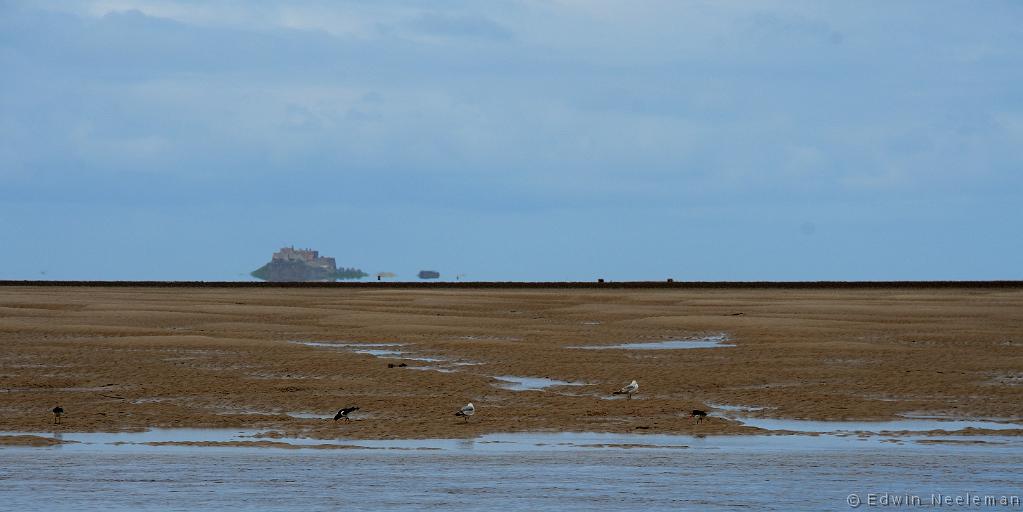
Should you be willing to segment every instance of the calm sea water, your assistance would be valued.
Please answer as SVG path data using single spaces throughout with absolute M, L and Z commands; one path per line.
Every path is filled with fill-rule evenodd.
M 922 444 L 913 436 L 892 444 L 886 437 L 790 436 L 697 437 L 679 436 L 586 434 L 517 434 L 487 436 L 473 440 L 381 441 L 347 441 L 367 448 L 342 450 L 182 447 L 106 443 L 201 439 L 197 431 L 164 431 L 123 436 L 65 434 L 65 439 L 85 440 L 82 444 L 48 448 L 0 447 L 0 510 L 336 510 L 344 508 L 371 510 L 852 510 L 847 501 L 854 492 L 865 505 L 869 495 L 918 496 L 928 505 L 933 494 L 1022 496 L 1023 439 L 1008 437 L 945 437 L 954 444 Z M 985 444 L 962 444 L 980 439 Z M 991 509 L 1021 510 L 1012 506 Z

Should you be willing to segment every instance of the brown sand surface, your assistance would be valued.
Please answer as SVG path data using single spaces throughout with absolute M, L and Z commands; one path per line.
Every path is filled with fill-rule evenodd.
M 321 438 L 387 438 L 468 437 L 494 431 L 585 431 L 671 433 L 748 433 L 757 431 L 714 416 L 696 426 L 684 413 L 721 404 L 767 407 L 755 414 L 772 417 L 847 420 L 893 419 L 909 412 L 961 418 L 1023 418 L 1023 288 L 724 289 L 445 289 L 0 286 L 0 431 L 122 431 L 155 427 L 254 428 Z M 687 338 L 724 334 L 735 347 L 685 350 L 584 350 L 571 347 Z M 411 356 L 447 358 L 447 363 L 407 360 L 408 368 L 387 368 L 401 362 L 338 348 L 306 346 L 294 341 L 396 343 Z M 586 384 L 516 392 L 498 386 L 501 375 L 543 377 Z M 636 378 L 641 390 L 632 401 L 608 394 Z M 338 408 L 352 404 L 361 408 L 350 424 L 330 420 Z M 477 415 L 466 423 L 452 413 L 470 400 L 477 406 Z M 59 403 L 66 411 L 62 425 L 53 425 L 49 410 Z M 316 413 L 320 418 L 292 417 L 288 413 Z M 416 370 L 440 364 L 451 371 Z M 454 366 L 457 361 L 480 364 Z

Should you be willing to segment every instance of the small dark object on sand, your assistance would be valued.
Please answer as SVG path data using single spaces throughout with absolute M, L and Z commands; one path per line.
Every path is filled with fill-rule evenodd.
M 702 422 L 702 420 L 707 416 L 707 412 L 701 410 L 697 410 L 693 409 L 690 416 L 692 418 L 696 418 L 698 424 Z
M 360 409 L 356 405 L 351 407 L 347 407 L 340 410 L 338 412 L 333 419 L 336 423 L 339 419 L 343 419 L 347 422 L 350 422 L 351 420 L 348 415 L 352 412 Z
M 58 405 L 51 410 L 53 414 L 54 418 L 53 424 L 61 424 L 61 418 L 64 412 L 64 409 Z

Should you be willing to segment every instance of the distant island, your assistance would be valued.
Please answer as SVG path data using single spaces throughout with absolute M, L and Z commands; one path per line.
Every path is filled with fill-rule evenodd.
M 436 279 L 440 277 L 439 272 L 431 270 L 423 270 L 418 273 L 418 277 L 421 279 Z
M 276 282 L 290 282 L 333 281 L 339 279 L 361 279 L 369 275 L 358 268 L 338 268 L 334 257 L 321 257 L 318 251 L 310 249 L 296 249 L 292 246 L 283 248 L 273 254 L 270 262 L 250 273 L 252 276 L 265 281 Z

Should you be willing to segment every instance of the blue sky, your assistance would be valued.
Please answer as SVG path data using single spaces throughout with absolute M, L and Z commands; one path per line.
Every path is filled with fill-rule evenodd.
M 409 280 L 422 268 L 484 280 L 696 279 L 702 280 L 1023 279 L 1023 93 L 1023 4 L 1016 2 L 787 2 L 544 0 L 445 1 L 377 0 L 322 1 L 0 0 L 0 279 L 242 279 L 283 245 L 310 246 L 369 272 L 392 271 Z

